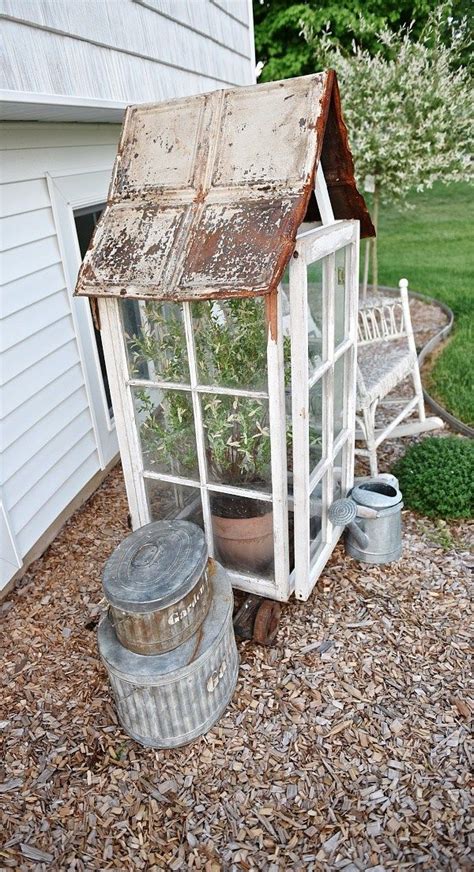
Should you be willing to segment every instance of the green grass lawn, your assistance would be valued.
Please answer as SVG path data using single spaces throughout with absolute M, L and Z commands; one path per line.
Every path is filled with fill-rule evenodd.
M 474 189 L 464 184 L 445 186 L 438 184 L 430 191 L 414 196 L 411 201 L 415 208 L 404 212 L 396 211 L 386 206 L 382 208 L 379 231 L 379 280 L 382 285 L 397 286 L 401 276 L 408 279 L 410 289 L 436 298 L 446 303 L 454 311 L 455 323 L 452 335 L 445 349 L 437 358 L 428 389 L 450 412 L 468 424 L 474 424 L 474 235 L 472 230 Z

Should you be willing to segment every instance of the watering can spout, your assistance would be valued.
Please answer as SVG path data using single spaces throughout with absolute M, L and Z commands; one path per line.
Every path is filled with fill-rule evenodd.
M 342 498 L 333 502 L 328 511 L 328 515 L 329 519 L 334 526 L 341 526 L 346 527 L 362 549 L 368 548 L 369 540 L 367 534 L 357 525 L 356 517 L 365 517 L 372 518 L 377 517 L 377 512 L 369 508 L 358 506 L 355 501 L 349 498 Z

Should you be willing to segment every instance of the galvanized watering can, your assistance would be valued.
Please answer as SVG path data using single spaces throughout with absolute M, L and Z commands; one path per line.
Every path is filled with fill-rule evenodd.
M 348 498 L 336 500 L 330 507 L 328 515 L 333 525 L 346 527 L 345 545 L 347 554 L 362 562 L 373 564 L 385 564 L 400 559 L 403 550 L 401 538 L 401 511 L 403 507 L 402 497 L 397 480 L 393 475 L 384 474 L 374 478 L 363 480 L 354 486 Z

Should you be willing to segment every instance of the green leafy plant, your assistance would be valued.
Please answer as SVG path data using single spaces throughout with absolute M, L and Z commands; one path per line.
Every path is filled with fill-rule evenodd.
M 302 27 L 307 28 L 316 33 L 323 33 L 330 29 L 332 41 L 339 43 L 343 49 L 350 51 L 354 41 L 363 48 L 373 53 L 380 50 L 379 31 L 385 27 L 396 32 L 401 27 L 410 25 L 410 33 L 413 40 L 418 38 L 433 8 L 440 5 L 432 0 L 382 0 L 346 0 L 343 4 L 334 0 L 279 0 L 253 0 L 256 55 L 261 81 L 265 82 L 313 73 L 324 67 L 324 55 L 313 52 L 302 37 Z M 467 17 L 469 31 L 473 32 L 473 5 L 466 0 L 449 0 L 442 5 L 446 12 L 443 18 L 442 35 L 445 40 L 449 40 L 451 27 L 458 29 Z M 468 45 L 460 55 L 460 63 L 473 64 Z
M 393 470 L 399 481 L 405 504 L 414 510 L 431 518 L 465 518 L 472 517 L 474 510 L 474 441 L 454 436 L 452 437 L 429 437 L 409 448 L 405 455 L 394 465 Z

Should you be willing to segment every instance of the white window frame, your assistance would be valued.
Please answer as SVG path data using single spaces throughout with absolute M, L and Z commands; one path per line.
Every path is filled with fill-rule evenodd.
M 74 211 L 80 208 L 93 208 L 102 203 L 106 202 L 110 177 L 109 171 L 91 171 L 81 173 L 61 173 L 61 175 L 46 173 L 47 181 L 67 288 L 70 296 L 71 310 L 88 399 L 101 469 L 105 469 L 118 453 L 119 448 L 118 444 L 115 419 L 110 416 L 103 380 L 89 301 L 83 298 L 74 298 L 73 294 L 79 269 L 82 261 L 75 222 Z

